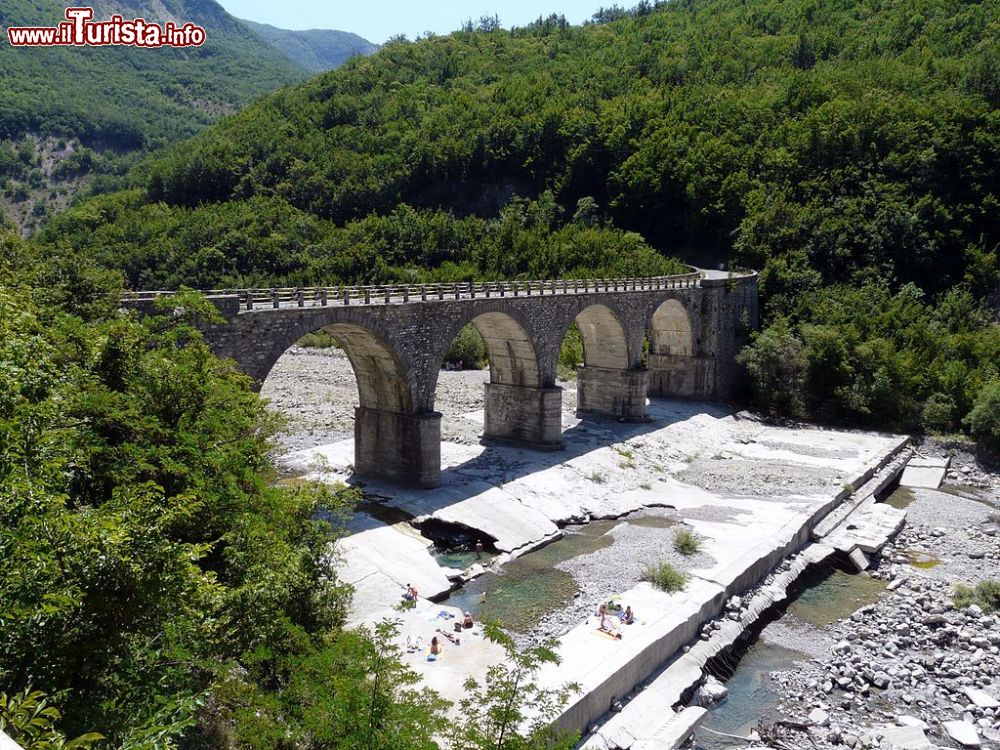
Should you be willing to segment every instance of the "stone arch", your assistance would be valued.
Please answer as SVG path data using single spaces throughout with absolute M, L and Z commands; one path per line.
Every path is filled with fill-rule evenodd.
M 490 382 L 517 386 L 540 387 L 542 380 L 540 367 L 534 344 L 524 327 L 510 315 L 502 312 L 492 311 L 478 314 L 470 321 L 484 339 L 486 345 L 490 367 Z
M 710 357 L 699 356 L 699 341 L 693 326 L 691 314 L 684 303 L 674 297 L 659 304 L 651 316 L 649 328 L 649 338 L 650 346 L 647 358 L 647 366 L 649 373 L 649 395 L 689 398 L 709 396 L 715 376 L 715 360 Z
M 683 304 L 678 299 L 669 299 L 659 305 L 653 313 L 650 325 L 650 350 L 652 354 L 675 356 L 694 356 L 694 338 L 690 315 Z
M 326 325 L 321 328 L 331 335 L 343 348 L 352 366 L 357 384 L 360 407 L 404 414 L 412 413 L 413 408 L 411 389 L 403 367 L 397 355 L 383 339 L 371 330 L 354 323 L 339 322 Z
M 585 366 L 613 369 L 626 369 L 629 365 L 628 341 L 622 324 L 617 314 L 606 305 L 595 303 L 586 307 L 575 316 L 583 344 Z

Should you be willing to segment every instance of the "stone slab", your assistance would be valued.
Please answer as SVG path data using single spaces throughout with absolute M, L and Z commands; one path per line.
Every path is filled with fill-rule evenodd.
M 922 466 L 917 466 L 912 463 L 904 471 L 899 482 L 902 486 L 914 488 L 924 488 L 937 489 L 945 478 L 946 472 L 946 467 Z

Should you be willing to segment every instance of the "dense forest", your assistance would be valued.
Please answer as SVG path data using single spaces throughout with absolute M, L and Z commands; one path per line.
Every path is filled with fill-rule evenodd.
M 259 36 L 280 51 L 300 67 L 312 73 L 318 73 L 334 69 L 356 55 L 369 55 L 377 50 L 378 46 L 353 33 L 344 31 L 324 29 L 292 30 L 281 29 L 274 26 L 243 20 L 246 25 Z
M 263 94 L 306 78 L 308 72 L 211 0 L 172 0 L 166 3 L 146 0 L 102 0 L 94 4 L 97 19 L 106 19 L 113 13 L 163 22 L 193 22 L 206 28 L 207 40 L 203 47 L 183 49 L 89 48 L 16 48 L 0 42 L 0 213 L 8 213 L 26 233 L 37 227 L 84 190 L 107 190 L 142 154 L 193 135 L 221 115 L 233 113 Z M 0 6 L 0 29 L 24 25 L 52 26 L 63 20 L 66 4 L 52 0 L 5 0 Z
M 997 286 L 1000 233 L 1000 87 L 1000 14 L 997 2 L 922 1 L 908 4 L 881 2 L 692 0 L 602 13 L 595 23 L 572 27 L 556 16 L 509 32 L 490 21 L 445 37 L 391 41 L 377 54 L 272 95 L 136 168 L 132 190 L 86 203 L 52 221 L 39 240 L 52 252 L 79 254 L 124 273 L 127 285 L 148 287 L 507 276 L 544 276 L 653 271 L 666 256 L 703 264 L 732 263 L 760 269 L 765 321 L 803 356 L 791 364 L 803 392 L 784 400 L 764 391 L 776 365 L 759 351 L 751 369 L 761 405 L 784 414 L 902 429 L 960 430 L 982 385 L 997 377 L 1000 344 L 979 301 Z M 900 309 L 915 315 L 912 331 L 898 320 Z

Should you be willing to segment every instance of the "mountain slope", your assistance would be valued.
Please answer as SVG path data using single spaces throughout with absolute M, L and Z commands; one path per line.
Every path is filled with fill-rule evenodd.
M 745 360 L 762 407 L 794 416 L 903 429 L 958 430 L 984 384 L 1000 377 L 1000 329 L 986 327 L 981 298 L 996 287 L 1000 256 L 1000 2 L 844 0 L 675 0 L 651 10 L 648 2 L 613 22 L 573 27 L 557 16 L 511 32 L 489 28 L 407 43 L 398 41 L 301 85 L 277 92 L 144 165 L 133 193 L 105 196 L 55 220 L 40 240 L 123 272 L 131 285 L 227 286 L 248 283 L 335 283 L 339 280 L 429 279 L 643 272 L 657 268 L 652 249 L 701 264 L 727 261 L 760 269 L 765 321 L 772 325 Z
M 203 47 L 186 49 L 82 48 L 13 48 L 4 40 L 0 45 L 0 174 L 4 206 L 24 227 L 67 201 L 91 171 L 119 172 L 123 155 L 154 148 L 189 137 L 222 114 L 231 114 L 261 94 L 306 77 L 305 73 L 211 0 L 102 0 L 96 3 L 95 18 L 105 19 L 113 13 L 155 21 L 190 21 L 206 28 L 207 40 Z M 5 0 L 0 8 L 0 28 L 15 25 L 53 25 L 64 19 L 65 3 L 49 0 Z M 3 157 L 13 151 L 24 156 L 13 161 Z
M 355 55 L 369 55 L 377 51 L 378 46 L 355 34 L 343 31 L 315 29 L 296 31 L 281 29 L 270 25 L 244 20 L 243 22 L 255 33 L 277 49 L 299 66 L 312 73 L 319 73 L 336 68 Z

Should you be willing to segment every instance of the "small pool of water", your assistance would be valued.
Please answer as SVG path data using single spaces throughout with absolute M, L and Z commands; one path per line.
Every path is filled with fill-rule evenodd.
M 900 486 L 887 497 L 884 502 L 894 508 L 902 510 L 906 508 L 915 500 L 915 496 L 912 490 L 906 487 Z
M 487 551 L 477 552 L 473 549 L 463 548 L 447 549 L 436 547 L 432 549 L 432 555 L 440 566 L 464 570 L 475 564 L 479 564 L 485 567 L 489 565 L 495 554 Z
M 500 572 L 491 571 L 468 583 L 442 603 L 470 612 L 479 619 L 492 619 L 501 621 L 506 628 L 514 632 L 524 633 L 535 626 L 541 618 L 567 604 L 579 590 L 572 575 L 555 567 L 559 563 L 611 545 L 614 539 L 609 533 L 619 521 L 596 521 L 583 525 L 564 528 L 564 536 L 540 549 L 517 558 L 504 565 Z
M 907 558 L 910 566 L 922 569 L 930 569 L 940 564 L 941 560 L 927 551 L 921 550 L 906 550 L 903 553 Z
M 742 656 L 735 654 L 733 660 L 739 659 L 727 680 L 727 664 L 717 665 L 717 676 L 725 681 L 729 694 L 726 700 L 712 708 L 703 726 L 695 734 L 697 750 L 724 750 L 747 747 L 745 741 L 715 735 L 704 728 L 746 737 L 762 717 L 767 723 L 782 718 L 777 709 L 781 696 L 780 686 L 770 677 L 771 672 L 793 670 L 797 663 L 811 658 L 806 654 L 768 642 L 766 627 L 762 637 L 751 645 Z M 813 568 L 800 582 L 801 589 L 780 619 L 792 613 L 801 622 L 788 624 L 807 633 L 814 628 L 823 628 L 849 615 L 862 606 L 876 602 L 885 590 L 885 583 L 866 576 L 828 568 Z
M 729 693 L 725 701 L 712 709 L 701 727 L 695 732 L 696 750 L 724 750 L 747 747 L 746 741 L 716 735 L 706 730 L 710 730 L 746 737 L 751 729 L 756 729 L 760 717 L 770 722 L 780 717 L 775 707 L 780 699 L 780 688 L 769 676 L 771 672 L 793 669 L 797 661 L 808 660 L 807 654 L 770 643 L 763 639 L 757 641 L 745 654 L 733 673 L 725 683 Z
M 825 627 L 840 619 L 848 617 L 861 607 L 876 602 L 885 590 L 886 584 L 882 581 L 859 574 L 852 574 L 836 569 L 829 573 L 821 571 L 805 575 L 801 581 L 804 587 L 795 599 L 789 606 L 787 611 L 801 620 L 817 627 Z

